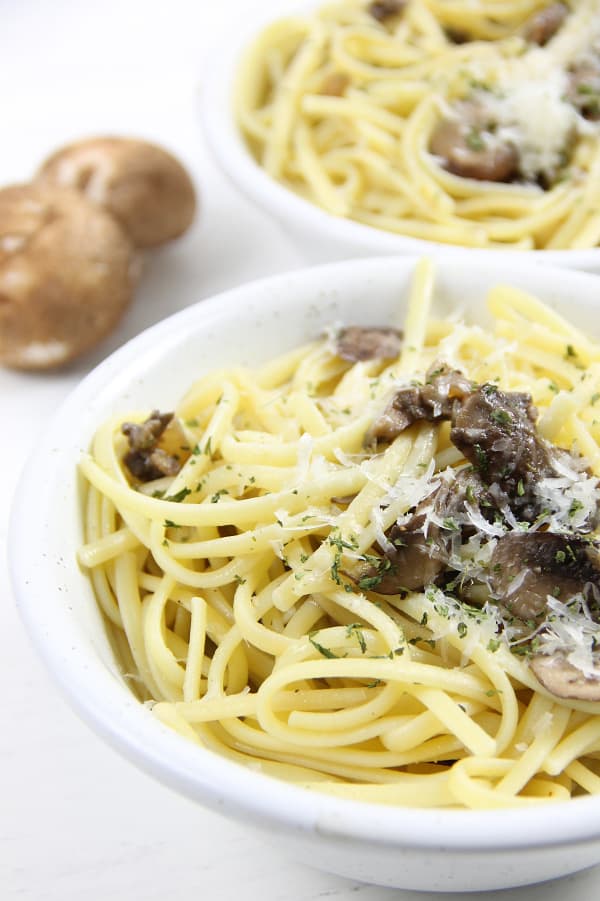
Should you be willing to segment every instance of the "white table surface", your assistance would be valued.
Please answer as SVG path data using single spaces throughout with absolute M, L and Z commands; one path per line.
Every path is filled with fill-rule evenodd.
M 209 160 L 198 121 L 202 79 L 211 77 L 205 62 L 213 46 L 242 18 L 290 7 L 284 0 L 170 0 L 161 4 L 152 0 L 0 0 L 0 184 L 27 180 L 50 150 L 76 137 L 105 133 L 137 135 L 159 142 L 173 150 L 191 170 L 202 200 L 197 222 L 184 239 L 156 253 L 150 261 L 133 307 L 121 327 L 101 348 L 69 370 L 51 374 L 24 374 L 0 369 L 0 542 L 6 543 L 9 509 L 21 465 L 60 401 L 99 360 L 142 328 L 197 300 L 250 279 L 304 264 L 303 249 L 292 244 L 275 224 L 240 198 Z M 4 562 L 0 570 L 0 899 L 43 901 L 136 901 L 244 898 L 248 901 L 305 901 L 327 898 L 375 901 L 458 897 L 389 890 L 354 883 L 278 858 L 252 828 L 227 821 L 168 791 L 119 757 L 88 730 L 64 703 L 32 650 L 17 615 Z M 600 893 L 600 868 L 553 883 L 501 893 L 505 901 L 591 899 Z

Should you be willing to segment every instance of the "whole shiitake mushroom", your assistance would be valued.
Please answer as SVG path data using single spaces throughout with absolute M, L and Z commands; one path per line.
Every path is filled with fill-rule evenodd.
M 41 370 L 63 365 L 90 348 L 111 331 L 132 299 L 136 277 L 136 254 L 130 240 L 114 217 L 74 190 L 36 183 L 0 188 L 0 364 L 22 369 Z
M 43 183 L 73 188 L 82 192 L 92 202 L 107 209 L 122 225 L 137 248 L 154 247 L 179 236 L 189 227 L 195 215 L 196 199 L 193 183 L 183 166 L 167 151 L 151 143 L 135 139 L 115 137 L 96 137 L 69 144 L 55 152 L 42 165 L 36 178 Z

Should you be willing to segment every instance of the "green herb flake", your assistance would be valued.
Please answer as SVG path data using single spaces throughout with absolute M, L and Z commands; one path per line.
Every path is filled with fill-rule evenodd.
M 453 518 L 450 517 L 443 519 L 442 525 L 445 530 L 452 531 L 459 531 L 459 527 Z
M 468 147 L 475 152 L 479 152 L 484 150 L 486 145 L 479 129 L 472 127 L 466 137 L 466 142 Z
M 325 647 L 316 641 L 312 635 L 309 635 L 309 641 L 322 656 L 329 659 L 338 659 L 338 655 L 334 653 L 331 649 Z
M 494 410 L 491 414 L 491 419 L 497 423 L 501 425 L 506 425 L 512 423 L 512 417 L 510 413 L 505 410 L 500 409 L 498 410 Z
M 346 626 L 346 636 L 350 638 L 354 636 L 359 644 L 362 654 L 366 653 L 367 647 L 366 640 L 360 623 L 354 623 Z
M 578 499 L 574 499 L 571 504 L 568 513 L 568 517 L 572 518 L 581 510 L 582 510 L 584 506 L 582 502 Z
M 479 444 L 475 444 L 474 449 L 477 462 L 475 467 L 480 470 L 487 470 L 488 466 L 488 459 L 487 455 L 485 451 Z
M 191 490 L 187 488 L 180 489 L 180 491 L 173 495 L 169 495 L 164 498 L 165 501 L 180 503 L 189 495 L 191 494 Z

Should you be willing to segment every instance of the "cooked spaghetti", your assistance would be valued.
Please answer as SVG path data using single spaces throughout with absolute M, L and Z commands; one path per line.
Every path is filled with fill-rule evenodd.
M 526 249 L 586 249 L 600 244 L 600 3 L 596 0 L 549 3 L 545 0 L 345 0 L 307 15 L 283 19 L 266 28 L 244 56 L 236 82 L 235 101 L 237 121 L 253 154 L 271 177 L 331 214 L 383 230 L 430 241 L 474 247 Z
M 404 328 L 332 328 L 328 335 L 253 369 L 233 368 L 203 375 L 169 414 L 147 409 L 118 416 L 101 427 L 80 466 L 87 482 L 86 545 L 80 550 L 130 686 L 160 720 L 201 746 L 300 785 L 350 798 L 398 805 L 485 808 L 532 804 L 600 791 L 599 557 L 595 534 L 600 513 L 600 425 L 595 412 L 600 393 L 600 347 L 530 295 L 503 285 L 490 291 L 487 302 L 495 327 L 435 319 L 434 269 L 426 260 L 416 266 Z

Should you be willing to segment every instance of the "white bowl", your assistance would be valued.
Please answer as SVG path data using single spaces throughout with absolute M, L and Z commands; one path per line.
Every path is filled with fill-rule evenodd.
M 251 154 L 235 120 L 233 99 L 234 85 L 239 65 L 244 52 L 268 22 L 259 27 L 254 16 L 250 26 L 242 24 L 236 31 L 228 31 L 226 39 L 219 43 L 206 71 L 202 86 L 201 117 L 205 135 L 215 161 L 227 177 L 252 202 L 276 219 L 284 229 L 297 242 L 309 262 L 321 262 L 384 254 L 422 254 L 457 253 L 466 260 L 502 258 L 508 264 L 530 257 L 544 264 L 578 269 L 590 272 L 600 272 L 600 249 L 518 251 L 469 248 L 426 241 L 385 231 L 333 215 L 291 191 L 267 174 Z M 294 4 L 294 9 L 310 10 L 314 3 Z M 289 9 L 270 16 L 269 21 L 290 13 Z
M 99 423 L 118 411 L 171 406 L 201 371 L 234 363 L 255 364 L 316 335 L 329 322 L 385 323 L 404 305 L 415 260 L 406 257 L 372 259 L 332 264 L 251 283 L 195 305 L 150 328 L 116 352 L 88 376 L 64 403 L 21 478 L 12 515 L 9 552 L 13 582 L 20 611 L 37 649 L 76 711 L 95 731 L 138 766 L 187 797 L 262 828 L 290 855 L 317 867 L 363 881 L 392 886 L 428 890 L 476 890 L 501 888 L 544 880 L 588 867 L 600 861 L 600 797 L 589 797 L 517 810 L 486 811 L 405 809 L 341 800 L 281 782 L 195 746 L 163 726 L 130 692 L 116 662 L 87 576 L 76 565 L 76 551 L 82 540 L 78 460 Z M 568 310 L 573 321 L 589 330 L 597 315 L 600 280 L 589 274 L 523 265 L 512 268 L 510 282 L 535 293 L 552 306 Z M 436 307 L 441 314 L 460 304 L 472 316 L 481 317 L 483 291 L 505 278 L 505 266 L 440 258 Z

